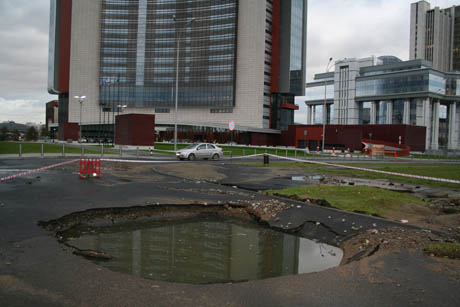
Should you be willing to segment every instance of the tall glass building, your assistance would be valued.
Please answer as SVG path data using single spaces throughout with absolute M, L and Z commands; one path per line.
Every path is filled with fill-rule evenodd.
M 83 104 L 82 121 L 86 137 L 96 137 L 105 126 L 110 128 L 118 112 L 131 113 L 156 114 L 156 125 L 169 129 L 176 120 L 182 130 L 199 129 L 219 131 L 225 128 L 230 120 L 235 120 L 237 130 L 261 133 L 276 134 L 293 122 L 294 97 L 303 95 L 306 71 L 306 34 L 307 0 L 77 0 L 51 0 L 49 76 L 49 92 L 59 95 L 60 123 L 79 122 L 79 104 L 71 97 L 83 95 L 88 97 Z M 176 97 L 178 102 L 178 113 L 174 113 Z

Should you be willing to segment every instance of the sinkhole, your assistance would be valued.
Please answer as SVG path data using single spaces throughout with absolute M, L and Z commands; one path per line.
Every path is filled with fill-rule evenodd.
M 343 251 L 336 247 L 276 230 L 251 219 L 212 213 L 202 213 L 195 215 L 164 217 L 140 222 L 132 221 L 120 223 L 99 225 L 78 224 L 60 233 L 62 243 L 79 251 L 96 251 L 111 259 L 89 258 L 94 262 L 113 271 L 130 274 L 147 279 L 174 282 L 197 284 L 236 282 L 322 271 L 339 265 L 343 256 Z

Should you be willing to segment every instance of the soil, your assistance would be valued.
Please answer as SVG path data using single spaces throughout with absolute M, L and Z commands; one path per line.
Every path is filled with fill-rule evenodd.
M 342 262 L 344 264 L 354 261 L 358 261 L 366 257 L 372 256 L 374 254 L 398 251 L 402 249 L 405 249 L 413 251 L 422 251 L 428 244 L 448 242 L 453 243 L 458 243 L 457 239 L 448 239 L 444 237 L 427 230 L 423 230 L 405 229 L 397 227 L 391 227 L 393 228 L 371 229 L 363 233 L 361 233 L 343 242 L 340 247 L 344 250 L 344 256 Z M 460 259 L 455 264 L 460 270 Z

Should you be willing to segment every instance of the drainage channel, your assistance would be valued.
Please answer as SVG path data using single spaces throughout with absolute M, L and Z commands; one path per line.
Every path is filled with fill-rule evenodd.
M 237 206 L 230 211 L 221 206 L 180 206 L 163 206 L 148 209 L 140 207 L 138 212 L 131 208 L 124 211 L 121 207 L 112 212 L 106 210 L 77 213 L 58 220 L 41 223 L 46 228 L 57 231 L 57 237 L 76 254 L 85 256 L 95 263 L 117 272 L 125 273 L 148 279 L 195 284 L 238 282 L 321 271 L 340 265 L 344 251 L 334 246 L 319 242 L 313 238 L 304 238 L 268 227 L 265 223 L 257 222 L 244 212 L 246 208 Z

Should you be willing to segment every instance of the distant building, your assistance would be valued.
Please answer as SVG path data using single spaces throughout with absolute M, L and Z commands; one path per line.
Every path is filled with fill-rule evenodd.
M 46 105 L 46 111 L 45 126 L 50 135 L 51 138 L 55 138 L 55 136 L 59 126 L 58 117 L 58 100 L 54 100 L 49 102 Z
M 460 72 L 443 72 L 433 68 L 430 62 L 423 60 L 415 60 L 382 65 L 380 60 L 375 57 L 362 59 L 344 59 L 335 63 L 335 72 L 319 74 L 315 75 L 314 81 L 307 83 L 306 90 L 307 120 L 308 125 L 324 123 L 339 125 L 406 125 L 426 127 L 426 135 L 425 146 L 426 150 L 460 150 Z M 327 112 L 323 112 L 325 104 Z
M 437 70 L 446 71 L 460 71 L 460 6 L 453 6 L 450 8 L 440 9 L 439 7 L 431 8 L 429 2 L 425 1 L 419 1 L 411 4 L 410 35 L 410 59 L 423 59 L 432 62 L 432 68 Z
M 81 118 L 84 136 L 90 138 L 113 136 L 114 117 L 121 111 L 125 113 L 155 114 L 157 129 L 171 132 L 177 117 L 180 133 L 227 133 L 229 120 L 235 120 L 237 132 L 251 142 L 258 133 L 280 135 L 280 131 L 293 122 L 294 112 L 298 108 L 294 103 L 294 96 L 303 96 L 306 72 L 307 0 L 208 0 L 194 1 L 172 0 L 165 1 L 143 0 L 83 0 L 73 1 L 51 0 L 51 8 L 48 91 L 59 96 L 59 126 L 67 122 L 80 123 L 80 107 L 74 96 L 86 95 Z M 176 73 L 178 73 L 178 113 L 175 112 Z M 178 54 L 177 37 L 181 40 Z M 179 58 L 178 71 L 176 67 L 177 54 Z

